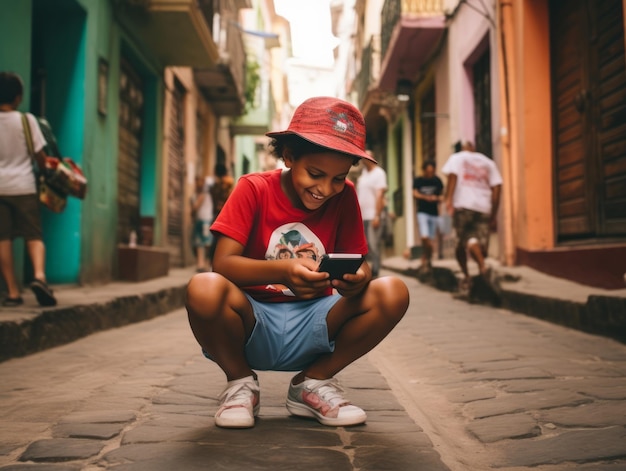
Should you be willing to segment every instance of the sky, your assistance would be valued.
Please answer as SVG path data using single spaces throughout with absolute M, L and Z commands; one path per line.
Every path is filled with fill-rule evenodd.
M 333 61 L 333 49 L 337 44 L 337 39 L 331 34 L 331 21 L 329 4 L 330 0 L 274 0 L 276 12 L 289 21 L 291 29 L 293 52 L 294 56 L 309 64 L 327 66 L 331 65 Z

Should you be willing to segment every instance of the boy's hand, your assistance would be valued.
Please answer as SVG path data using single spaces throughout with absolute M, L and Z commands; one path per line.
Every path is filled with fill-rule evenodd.
M 306 259 L 290 259 L 291 265 L 287 272 L 285 283 L 296 296 L 306 299 L 310 299 L 320 295 L 326 289 L 330 286 L 330 281 L 327 273 L 322 273 L 317 271 L 318 263 L 311 259 Z
M 345 274 L 343 279 L 332 280 L 331 284 L 337 291 L 341 295 L 345 297 L 351 297 L 360 294 L 365 288 L 371 279 L 371 274 L 368 263 L 364 262 L 355 274 Z

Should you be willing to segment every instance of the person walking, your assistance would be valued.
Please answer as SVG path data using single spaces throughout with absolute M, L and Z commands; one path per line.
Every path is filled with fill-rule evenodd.
M 387 183 L 387 176 L 385 171 L 375 163 L 372 152 L 368 150 L 367 152 L 373 159 L 362 159 L 363 169 L 357 180 L 356 188 L 366 237 L 368 246 L 368 254 L 367 258 L 371 264 L 372 276 L 375 278 L 379 276 L 381 261 L 383 226 L 383 213 L 385 210 L 385 194 L 388 188 Z
M 218 216 L 226 201 L 232 192 L 234 185 L 234 181 L 232 177 L 228 175 L 227 166 L 221 163 L 215 165 L 214 171 L 215 175 L 213 183 L 209 189 L 213 202 L 214 217 Z
M 33 160 L 29 152 L 22 120 L 22 114 L 17 110 L 22 100 L 24 90 L 23 83 L 19 75 L 12 72 L 0 72 L 0 222 L 0 269 L 8 290 L 7 296 L 1 304 L 6 307 L 15 307 L 23 304 L 18 282 L 14 271 L 13 240 L 19 237 L 25 238 L 28 254 L 33 266 L 34 280 L 29 284 L 40 306 L 54 306 L 58 302 L 47 284 L 45 269 L 45 246 L 43 240 L 35 173 L 33 167 Z M 29 113 L 25 113 L 31 132 L 36 163 L 39 169 L 44 169 L 47 156 L 44 150 L 46 142 L 35 117 Z
M 408 288 L 398 276 L 388 276 L 373 280 L 369 265 L 363 262 L 355 274 L 346 274 L 340 279 L 330 279 L 329 273 L 318 271 L 320 259 L 327 253 L 367 254 L 367 243 L 364 234 L 354 185 L 346 180 L 351 167 L 361 159 L 375 161 L 365 150 L 365 122 L 360 112 L 350 103 L 332 97 L 314 97 L 305 101 L 297 108 L 287 130 L 268 133 L 272 154 L 284 160 L 285 168 L 242 176 L 211 228 L 217 239 L 212 272 L 193 275 L 186 290 L 186 306 L 191 329 L 205 356 L 215 362 L 225 374 L 227 383 L 215 416 L 216 426 L 228 428 L 254 427 L 260 404 L 260 387 L 256 370 L 295 371 L 288 388 L 286 406 L 291 415 L 315 419 L 327 426 L 359 425 L 368 419 L 365 411 L 348 401 L 335 375 L 376 346 L 404 316 L 409 304 Z M 314 256 L 295 256 L 301 247 Z
M 490 230 L 496 228 L 496 220 L 501 194 L 502 177 L 495 163 L 482 153 L 476 152 L 473 143 L 465 141 L 461 151 L 452 154 L 441 170 L 448 178 L 445 194 L 445 202 L 448 212 L 453 215 L 453 222 L 457 237 L 457 243 L 455 252 L 456 258 L 464 275 L 460 290 L 462 294 L 468 294 L 471 287 L 471 280 L 468 269 L 468 253 L 477 264 L 481 275 L 488 281 L 488 268 L 485 262 L 488 252 Z
M 214 244 L 214 238 L 210 231 L 210 226 L 214 219 L 214 207 L 213 200 L 210 194 L 210 189 L 213 184 L 213 177 L 196 176 L 195 181 L 195 191 L 191 201 L 191 207 L 194 224 L 192 234 L 192 243 L 196 257 L 196 272 L 205 272 L 210 270 L 210 258 L 207 253 Z
M 416 199 L 418 208 L 417 213 L 418 226 L 421 238 L 422 244 L 421 269 L 425 272 L 431 271 L 432 265 L 432 256 L 434 252 L 434 243 L 439 223 L 439 204 L 443 199 L 443 184 L 440 178 L 435 174 L 436 166 L 434 161 L 428 160 L 423 163 L 422 167 L 423 175 L 415 178 L 413 184 L 413 195 Z

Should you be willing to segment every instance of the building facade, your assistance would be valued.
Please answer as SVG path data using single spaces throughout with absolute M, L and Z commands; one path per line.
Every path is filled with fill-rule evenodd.
M 0 0 L 0 42 L 14 46 L 0 50 L 0 69 L 20 73 L 26 86 L 22 109 L 47 118 L 55 132 L 61 152 L 81 164 L 89 181 L 87 197 L 81 201 L 70 198 L 66 210 L 59 214 L 43 211 L 44 240 L 47 248 L 47 275 L 52 284 L 98 284 L 125 277 L 119 254 L 120 247 L 127 247 L 132 231 L 138 235 L 138 251 L 146 252 L 148 258 L 166 254 L 169 268 L 191 264 L 189 199 L 195 173 L 210 174 L 216 161 L 233 162 L 232 139 L 220 135 L 220 121 L 243 113 L 245 60 L 240 30 L 235 26 L 240 9 L 251 7 L 247 0 L 106 0 L 20 1 Z M 28 265 L 18 247 L 17 257 L 24 280 L 28 278 Z
M 393 204 L 399 215 L 395 229 L 403 236 L 394 249 L 398 254 L 404 245 L 411 248 L 417 242 L 410 183 L 425 159 L 435 160 L 440 169 L 458 141 L 471 141 L 500 167 L 504 180 L 497 232 L 490 247 L 490 255 L 508 265 L 523 264 L 557 276 L 604 288 L 623 288 L 626 269 L 626 75 L 624 47 L 624 0 L 587 1 L 525 0 L 486 2 L 475 0 L 363 0 L 356 3 L 358 26 L 355 36 L 355 55 L 360 59 L 354 82 L 360 106 L 365 115 L 372 144 L 386 149 L 387 165 L 398 177 L 393 194 Z

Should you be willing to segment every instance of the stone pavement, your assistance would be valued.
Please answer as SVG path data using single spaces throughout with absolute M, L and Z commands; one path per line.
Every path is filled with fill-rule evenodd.
M 608 338 L 591 335 L 502 309 L 462 301 L 405 276 L 411 295 L 411 307 L 399 327 L 372 352 L 338 375 L 352 400 L 368 412 L 368 424 L 351 428 L 327 428 L 314 422 L 289 417 L 284 405 L 289 373 L 260 372 L 262 399 L 261 416 L 255 429 L 238 431 L 217 429 L 212 418 L 224 381 L 221 371 L 200 356 L 182 309 L 141 322 L 102 331 L 67 344 L 0 363 L 0 470 L 159 470 L 184 469 L 266 470 L 321 469 L 351 470 L 552 471 L 614 471 L 626 469 L 626 346 Z M 141 307 L 143 298 L 159 299 L 159 293 L 187 279 L 189 271 L 170 281 L 158 280 L 149 286 L 141 284 L 121 285 L 98 297 L 94 288 L 90 298 L 111 306 L 117 295 Z M 84 300 L 68 287 L 67 299 Z
M 614 340 L 581 332 L 507 310 L 474 304 L 452 298 L 449 293 L 426 288 L 422 285 L 411 289 L 411 307 L 401 324 L 367 357 L 381 372 L 404 407 L 430 438 L 446 464 L 454 471 L 480 470 L 605 471 L 626 471 L 626 346 Z
M 56 471 L 113 469 L 122 471 L 133 470 L 168 471 L 175 470 L 322 470 L 409 470 L 448 471 L 426 434 L 408 415 L 378 371 L 366 358 L 362 358 L 339 376 L 351 399 L 367 410 L 368 424 L 349 428 L 325 427 L 313 421 L 290 417 L 284 405 L 290 373 L 258 372 L 262 390 L 260 417 L 255 428 L 246 430 L 226 430 L 215 427 L 213 418 L 218 396 L 225 384 L 223 374 L 213 363 L 203 358 L 189 328 L 184 310 L 180 309 L 164 316 L 91 335 L 75 342 L 0 364 L 0 470 Z

